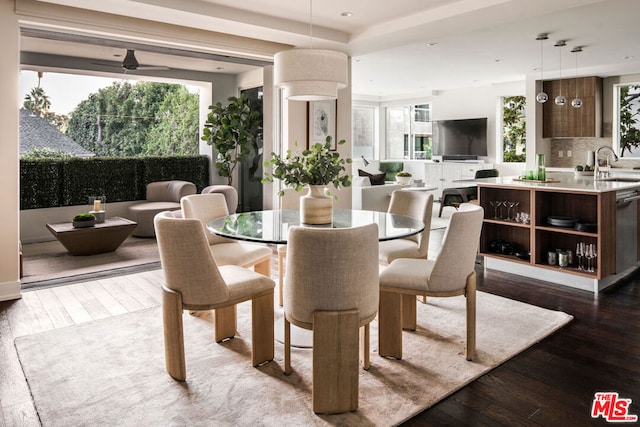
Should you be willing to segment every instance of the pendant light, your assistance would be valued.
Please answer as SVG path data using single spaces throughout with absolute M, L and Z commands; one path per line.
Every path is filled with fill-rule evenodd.
M 575 54 L 575 77 L 576 95 L 574 99 L 572 100 L 571 105 L 575 108 L 580 108 L 583 103 L 582 101 L 578 96 L 578 53 L 582 52 L 582 47 L 578 46 L 579 47 L 575 47 L 570 51 Z
M 348 70 L 347 57 L 345 53 L 331 50 L 313 49 L 312 16 L 312 0 L 310 0 L 309 29 L 309 48 L 297 48 L 279 52 L 274 55 L 274 85 L 284 88 L 285 99 L 301 101 L 312 101 L 338 99 L 338 90 L 346 87 L 348 83 Z
M 559 65 L 560 87 L 560 95 L 558 95 L 555 99 L 555 103 L 560 106 L 564 106 L 566 103 L 566 99 L 562 94 L 562 49 L 566 44 L 567 43 L 563 40 L 558 40 L 554 46 L 559 48 Z
M 541 85 L 545 84 L 544 83 L 543 78 L 543 41 L 548 39 L 548 33 L 540 33 L 535 39 L 540 41 L 540 56 L 541 54 L 540 63 L 540 75 Z M 542 89 L 536 96 L 536 101 L 540 103 L 545 103 L 548 99 L 548 95 Z

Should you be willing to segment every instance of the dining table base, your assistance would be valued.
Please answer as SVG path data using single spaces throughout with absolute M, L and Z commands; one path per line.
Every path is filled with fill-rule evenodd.
M 313 348 L 313 331 L 301 328 L 292 324 L 290 326 L 290 336 L 291 346 L 299 348 Z M 276 320 L 274 333 L 276 341 L 284 345 L 284 312 L 282 317 Z

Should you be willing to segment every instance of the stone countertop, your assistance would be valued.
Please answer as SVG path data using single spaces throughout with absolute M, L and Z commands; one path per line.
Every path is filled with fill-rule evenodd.
M 640 174 L 637 170 L 635 174 L 624 173 L 619 176 L 626 181 L 614 181 L 618 176 L 613 170 L 610 178 L 602 180 L 594 180 L 593 175 L 578 175 L 572 172 L 547 172 L 547 179 L 555 180 L 560 182 L 549 182 L 545 183 L 532 181 L 520 181 L 517 176 L 478 179 L 476 182 L 478 186 L 491 187 L 509 187 L 514 188 L 547 190 L 551 191 L 555 190 L 562 191 L 585 192 L 599 193 L 629 189 L 640 188 Z

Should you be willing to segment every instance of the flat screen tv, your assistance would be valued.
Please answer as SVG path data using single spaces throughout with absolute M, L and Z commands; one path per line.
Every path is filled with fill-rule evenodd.
M 487 156 L 487 118 L 473 118 L 475 119 L 442 120 L 433 122 L 433 148 L 432 153 L 436 156 L 442 156 L 444 160 L 460 158 L 461 159 L 477 159 L 478 156 Z

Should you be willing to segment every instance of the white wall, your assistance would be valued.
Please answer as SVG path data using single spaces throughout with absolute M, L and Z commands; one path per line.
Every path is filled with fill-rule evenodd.
M 502 175 L 519 175 L 526 165 L 520 163 L 512 164 L 500 163 L 502 153 L 497 153 L 497 142 L 500 98 L 506 96 L 526 95 L 526 81 L 512 82 L 487 86 L 482 86 L 442 91 L 434 91 L 431 95 L 420 98 L 409 98 L 393 100 L 386 100 L 377 104 L 380 108 L 380 122 L 379 126 L 380 140 L 379 158 L 384 158 L 385 122 L 385 107 L 405 105 L 415 105 L 423 103 L 432 103 L 432 120 L 464 119 L 469 118 L 487 117 L 488 155 L 484 160 L 488 163 L 494 163 Z M 358 99 L 353 102 L 358 105 L 377 105 L 370 99 Z

